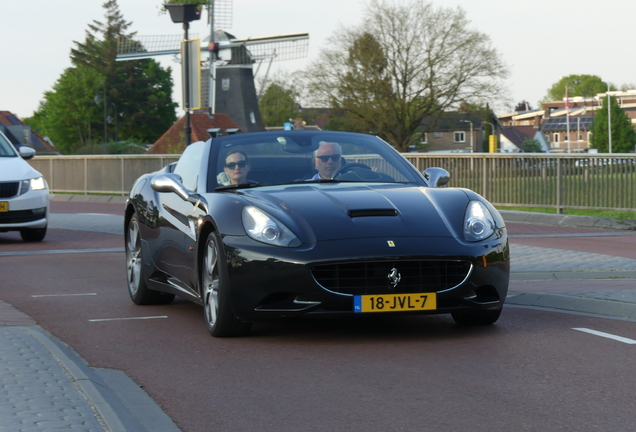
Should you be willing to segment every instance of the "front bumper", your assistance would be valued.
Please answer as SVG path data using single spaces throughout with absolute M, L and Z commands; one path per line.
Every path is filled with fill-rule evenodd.
M 507 294 L 509 279 L 509 249 L 508 240 L 505 236 L 477 243 L 465 243 L 451 237 L 437 238 L 375 238 L 327 241 L 295 248 L 280 248 L 264 245 L 244 236 L 227 236 L 223 239 L 228 271 L 228 278 L 234 312 L 241 319 L 252 320 L 309 314 L 344 313 L 353 313 L 354 295 L 335 292 L 320 285 L 314 277 L 311 269 L 318 265 L 349 263 L 390 261 L 395 262 L 419 260 L 424 261 L 437 261 L 441 260 L 470 262 L 470 270 L 465 278 L 453 287 L 443 286 L 433 289 L 429 285 L 420 292 L 437 292 L 437 309 L 418 313 L 446 313 L 460 309 L 496 310 L 502 307 Z M 388 240 L 393 241 L 394 247 L 388 247 Z M 387 294 L 396 292 L 387 290 Z
M 50 198 L 48 189 L 38 191 L 30 191 L 22 195 L 9 198 L 0 198 L 0 201 L 8 203 L 8 211 L 4 212 L 0 212 L 0 231 L 7 231 L 18 230 L 28 228 L 45 228 L 48 223 L 48 219 Z

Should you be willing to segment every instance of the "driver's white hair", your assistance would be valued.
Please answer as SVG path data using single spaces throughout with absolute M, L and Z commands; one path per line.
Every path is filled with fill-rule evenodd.
M 336 149 L 339 154 L 342 154 L 342 150 L 341 146 L 337 143 L 336 142 L 332 142 L 320 141 L 319 143 L 319 147 L 314 152 L 314 158 L 318 157 L 318 152 L 320 148 L 326 145 L 328 145 L 332 146 Z

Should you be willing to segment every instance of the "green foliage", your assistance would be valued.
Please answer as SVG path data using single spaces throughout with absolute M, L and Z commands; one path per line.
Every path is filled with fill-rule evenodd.
M 407 0 L 399 3 L 388 0 L 370 0 L 367 5 L 364 23 L 357 27 L 343 28 L 329 40 L 332 49 L 324 49 L 317 60 L 311 63 L 304 74 L 310 95 L 316 103 L 346 112 L 358 120 L 360 129 L 377 134 L 392 144 L 400 151 L 407 151 L 410 145 L 420 139 L 418 132 L 424 118 L 432 118 L 431 127 L 444 111 L 457 109 L 460 103 L 483 103 L 486 99 L 500 97 L 506 89 L 500 82 L 507 76 L 507 71 L 486 35 L 470 29 L 464 10 L 457 8 L 435 8 L 431 3 L 419 0 Z
M 612 153 L 626 153 L 631 151 L 635 148 L 636 142 L 636 133 L 627 114 L 619 106 L 615 98 L 610 96 L 611 118 Z M 605 153 L 609 152 L 609 137 L 608 128 L 609 124 L 608 113 L 608 104 L 604 103 L 600 110 L 597 111 L 592 124 L 591 129 L 592 134 L 590 142 L 590 148 L 596 149 L 601 153 Z
M 201 10 L 203 5 L 208 5 L 210 2 L 210 0 L 166 0 L 162 2 L 162 8 L 161 7 L 162 12 L 166 12 L 167 10 L 163 5 L 168 4 L 194 4 L 198 5 L 197 10 Z
M 568 90 L 568 94 L 569 98 L 578 96 L 585 97 L 592 97 L 607 91 L 607 84 L 599 76 L 593 75 L 584 75 L 570 75 L 562 78 L 549 89 L 547 94 L 540 103 L 552 101 L 559 101 L 565 99 L 566 86 Z M 615 90 L 614 86 L 610 85 L 610 90 Z
M 109 141 L 116 136 L 115 123 L 119 141 L 135 138 L 144 142 L 153 142 L 176 121 L 175 109 L 177 104 L 172 101 L 172 82 L 170 68 L 164 69 L 152 59 L 116 62 L 117 45 L 119 37 L 132 38 L 126 31 L 131 24 L 124 20 L 118 9 L 117 0 L 109 0 L 103 5 L 106 10 L 106 24 L 94 20 L 89 26 L 84 43 L 75 42 L 77 47 L 71 50 L 72 67 L 68 68 L 45 96 L 34 116 L 27 120 L 35 125 L 39 133 L 48 136 L 62 153 L 73 153 L 79 148 Z M 114 118 L 104 132 L 104 117 Z
M 539 141 L 535 139 L 526 139 L 523 143 L 523 151 L 528 152 L 542 153 L 544 152 Z
M 113 155 L 128 154 L 144 154 L 147 150 L 146 145 L 134 139 L 131 139 L 126 141 L 110 141 L 106 144 L 91 144 L 78 148 L 74 153 L 78 155 L 96 155 L 109 154 Z
M 298 113 L 298 103 L 294 98 L 292 89 L 283 87 L 284 84 L 279 82 L 272 82 L 265 91 L 259 101 L 259 108 L 264 126 L 283 126 L 283 123 L 288 121 L 296 117 Z

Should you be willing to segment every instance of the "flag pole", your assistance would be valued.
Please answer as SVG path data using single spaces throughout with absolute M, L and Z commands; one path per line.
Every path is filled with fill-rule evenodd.
M 565 103 L 566 109 L 567 133 L 567 152 L 569 153 L 571 152 L 570 147 L 570 106 L 568 94 L 568 88 L 566 85 L 566 99 Z

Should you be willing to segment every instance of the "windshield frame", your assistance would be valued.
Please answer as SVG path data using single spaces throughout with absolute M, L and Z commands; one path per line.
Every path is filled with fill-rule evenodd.
M 318 141 L 330 141 L 343 143 L 344 147 L 351 146 L 369 149 L 369 153 L 380 158 L 379 162 L 385 164 L 399 175 L 400 179 L 381 177 L 374 179 L 355 179 L 347 178 L 326 180 L 322 182 L 370 183 L 405 184 L 412 184 L 416 186 L 427 186 L 425 179 L 419 171 L 402 155 L 387 143 L 376 136 L 356 133 L 335 131 L 270 131 L 245 134 L 238 134 L 211 139 L 211 148 L 209 154 L 206 191 L 226 191 L 238 189 L 230 185 L 221 183 L 217 177 L 222 174 L 219 158 L 221 154 L 226 154 L 234 148 L 243 150 L 252 145 L 257 145 L 265 143 L 269 145 L 277 141 L 285 148 L 281 155 L 289 157 L 297 155 L 304 164 L 310 163 L 312 170 L 314 161 L 313 153 L 318 146 Z M 309 184 L 321 182 L 308 179 L 295 178 L 287 181 L 269 182 L 262 182 L 260 186 L 276 186 L 288 184 L 297 184 L 305 181 Z M 347 153 L 343 148 L 343 158 L 349 162 L 357 156 L 364 157 L 363 153 Z M 251 179 L 247 176 L 246 183 L 251 184 L 258 182 L 258 178 Z M 255 157 L 252 153 L 250 158 Z

